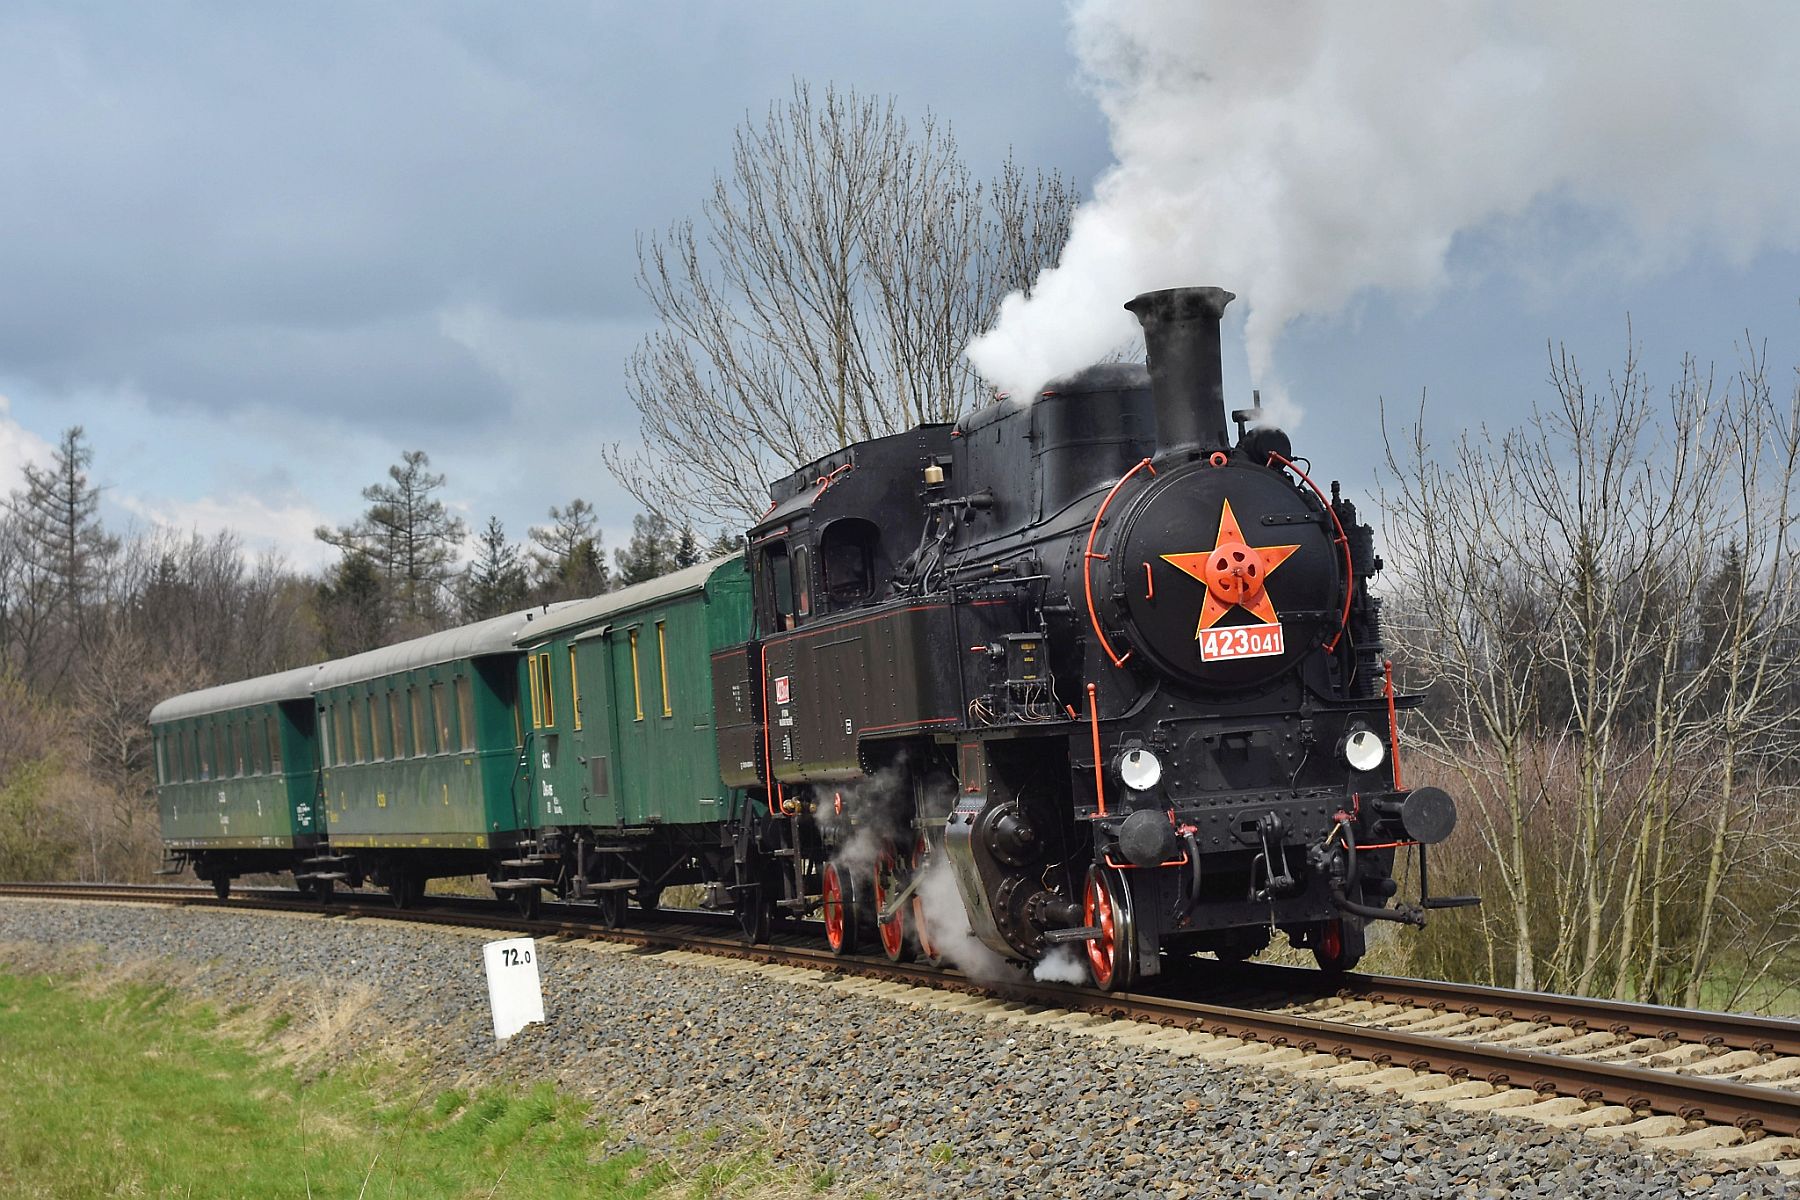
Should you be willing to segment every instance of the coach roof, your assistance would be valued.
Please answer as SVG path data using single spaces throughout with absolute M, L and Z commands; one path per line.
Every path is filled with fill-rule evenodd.
M 402 642 L 324 664 L 313 683 L 313 691 L 321 691 L 435 665 L 514 651 L 514 640 L 553 616 L 581 602 L 566 602 L 515 612 Z
M 588 599 L 570 602 L 540 621 L 519 630 L 516 640 L 521 645 L 533 645 L 560 631 L 589 624 L 649 604 L 704 590 L 713 575 L 721 569 L 742 562 L 742 554 L 738 553 L 682 569 L 671 574 Z
M 311 693 L 313 681 L 322 668 L 314 665 L 208 688 L 172 697 L 157 704 L 150 712 L 148 720 L 152 724 L 242 709 L 269 703 L 302 699 Z

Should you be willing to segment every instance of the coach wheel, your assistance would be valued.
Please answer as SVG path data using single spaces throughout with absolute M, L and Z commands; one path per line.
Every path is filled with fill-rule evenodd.
M 642 886 L 634 891 L 634 896 L 640 909 L 647 913 L 658 911 L 662 892 L 661 888 Z
M 537 920 L 541 912 L 542 892 L 538 886 L 511 889 L 511 901 L 520 917 L 526 920 Z
M 913 928 L 916 936 L 920 957 L 927 965 L 935 967 L 941 965 L 942 960 L 941 947 L 931 934 L 923 897 L 919 889 L 915 889 L 910 905 Z M 929 838 L 922 831 L 915 840 L 912 864 L 914 878 L 921 878 L 931 850 Z
M 891 897 L 903 890 L 904 882 L 897 852 L 892 843 L 884 842 L 878 854 L 873 889 L 878 935 L 884 953 L 891 962 L 902 962 L 912 959 L 912 950 L 907 940 L 907 914 L 910 904 L 900 906 L 889 921 L 881 922 L 878 915 L 887 907 Z
M 626 890 L 616 888 L 600 891 L 596 897 L 596 903 L 600 922 L 606 929 L 621 929 L 628 923 L 630 899 Z
M 1321 970 L 1335 974 L 1347 973 L 1356 966 L 1363 954 L 1363 940 L 1361 928 L 1347 926 L 1343 919 L 1335 919 L 1321 924 L 1312 951 Z
M 312 894 L 319 904 L 328 905 L 332 902 L 334 894 L 334 881 L 327 879 L 319 879 L 312 882 Z
M 827 943 L 835 955 L 855 954 L 858 950 L 859 932 L 858 891 L 853 874 L 834 863 L 827 863 L 823 869 L 821 879 L 821 912 Z
M 394 867 L 387 872 L 387 890 L 394 906 L 398 909 L 408 909 L 414 907 L 425 894 L 425 880 L 414 872 Z
M 1086 944 L 1088 965 L 1096 987 L 1104 991 L 1125 990 L 1136 982 L 1136 940 L 1128 890 L 1115 870 L 1097 864 L 1090 868 L 1084 889 L 1083 924 L 1098 931 Z
M 220 901 L 224 901 L 228 899 L 231 889 L 231 877 L 222 874 L 217 876 L 211 881 L 216 898 Z

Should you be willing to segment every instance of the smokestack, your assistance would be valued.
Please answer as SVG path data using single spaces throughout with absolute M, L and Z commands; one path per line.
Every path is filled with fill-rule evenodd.
M 1142 294 L 1123 306 L 1137 317 L 1143 328 L 1158 429 L 1157 444 L 1162 452 L 1191 448 L 1227 448 L 1230 444 L 1223 391 L 1220 334 L 1222 312 L 1235 295 L 1216 286 L 1161 290 Z

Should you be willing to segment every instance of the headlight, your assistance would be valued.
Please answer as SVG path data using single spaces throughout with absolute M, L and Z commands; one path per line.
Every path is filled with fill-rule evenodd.
M 1378 735 L 1367 729 L 1355 729 L 1345 737 L 1342 747 L 1342 753 L 1345 760 L 1352 769 L 1361 772 L 1373 771 L 1381 766 L 1386 757 L 1386 746 Z
M 1140 748 L 1127 750 L 1118 760 L 1117 767 L 1120 778 L 1127 787 L 1137 791 L 1146 791 L 1156 786 L 1161 779 L 1163 767 L 1159 759 L 1153 752 Z

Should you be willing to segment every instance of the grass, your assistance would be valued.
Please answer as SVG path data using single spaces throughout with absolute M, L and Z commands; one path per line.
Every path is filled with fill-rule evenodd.
M 763 1149 L 681 1165 L 652 1159 L 642 1150 L 613 1154 L 581 1101 L 544 1083 L 527 1088 L 425 1089 L 392 1058 L 361 1056 L 335 1072 L 296 1071 L 288 1023 L 255 1013 L 220 1013 L 140 974 L 99 983 L 0 973 L 0 1195 L 8 1197 L 293 1197 L 396 1198 L 592 1197 L 605 1199 L 804 1195 L 825 1190 L 832 1180 L 771 1165 Z

